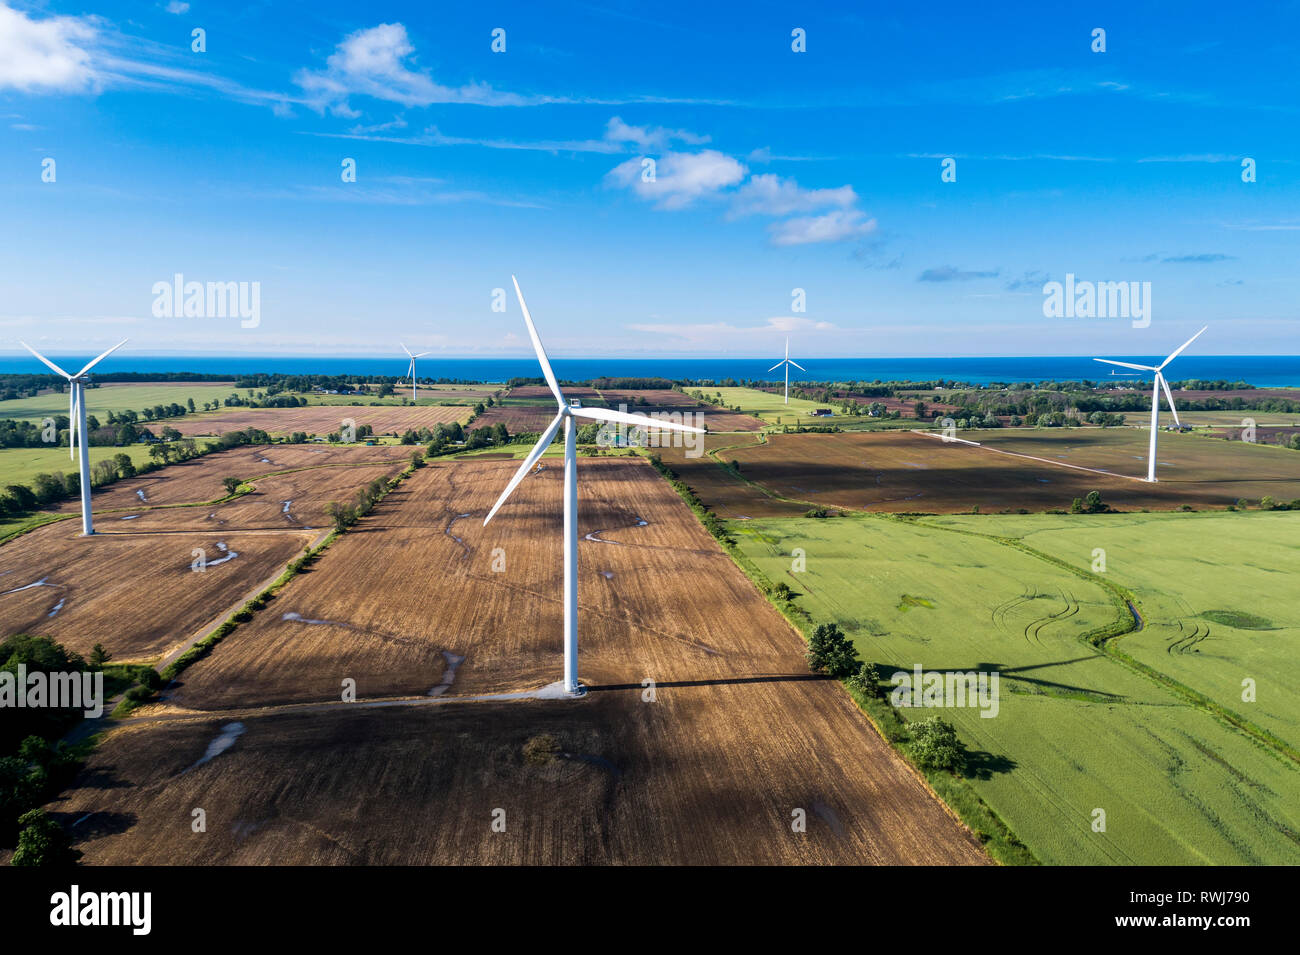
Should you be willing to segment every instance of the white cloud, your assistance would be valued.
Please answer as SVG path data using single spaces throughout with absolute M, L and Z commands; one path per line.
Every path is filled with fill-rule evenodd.
M 347 104 L 350 96 L 361 95 L 414 107 L 423 107 L 438 103 L 471 103 L 483 105 L 524 105 L 529 101 L 515 94 L 496 92 L 488 84 L 476 83 L 453 88 L 436 83 L 428 73 L 414 68 L 414 47 L 403 24 L 391 23 L 360 30 L 346 36 L 328 58 L 324 70 L 300 70 L 294 78 L 314 107 L 320 110 L 329 109 L 337 115 L 352 117 L 360 115 Z
M 170 0 L 165 9 L 169 13 L 177 15 L 182 15 L 188 12 L 190 8 L 190 4 L 181 0 Z
M 638 197 L 656 203 L 661 209 L 681 209 L 701 198 L 712 197 L 743 180 L 747 172 L 746 167 L 734 159 L 715 150 L 704 150 L 697 153 L 666 152 L 656 160 L 654 180 L 648 180 L 643 173 L 643 157 L 634 157 L 617 166 L 607 174 L 607 181 L 633 190 Z
M 784 179 L 774 174 L 760 174 L 752 177 L 736 194 L 731 213 L 736 216 L 759 214 L 778 216 L 810 212 L 830 206 L 845 209 L 855 204 L 858 198 L 852 187 L 847 185 L 831 189 L 803 189 L 794 179 Z
M 711 141 L 709 136 L 700 136 L 683 129 L 670 129 L 659 127 L 631 126 L 616 115 L 609 120 L 605 133 L 605 139 L 610 142 L 621 143 L 632 143 L 644 151 L 663 149 L 675 140 L 688 145 L 702 145 Z
M 869 219 L 860 209 L 835 210 L 823 215 L 792 218 L 769 227 L 772 243 L 777 246 L 788 246 L 841 241 L 865 235 L 875 230 L 877 224 L 875 218 Z
M 35 20 L 4 5 L 0 5 L 0 89 L 13 88 L 28 92 L 80 92 L 96 86 L 96 78 L 86 46 L 95 40 L 96 32 L 91 18 L 57 17 Z
M 795 332 L 830 331 L 836 328 L 832 323 L 792 315 L 771 317 L 760 325 L 745 327 L 726 322 L 683 324 L 649 323 L 628 325 L 629 329 L 675 340 L 691 346 L 709 346 L 734 347 L 738 338 L 767 334 L 783 335 Z

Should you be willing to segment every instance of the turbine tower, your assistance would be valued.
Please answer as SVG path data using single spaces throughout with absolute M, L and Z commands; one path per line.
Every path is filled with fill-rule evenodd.
M 70 401 L 69 422 L 69 443 L 70 457 L 75 458 L 78 446 L 80 451 L 80 495 L 81 499 L 83 535 L 89 536 L 94 534 L 91 505 L 91 488 L 88 446 L 86 438 L 86 411 L 84 401 L 84 384 L 88 379 L 88 373 L 94 365 L 125 344 L 127 340 L 123 340 L 91 361 L 75 375 L 71 375 L 23 342 L 19 342 L 39 360 L 69 382 Z
M 563 509 L 564 668 L 561 689 L 571 696 L 581 696 L 586 692 L 578 681 L 577 664 L 577 502 L 576 445 L 577 417 L 675 431 L 704 434 L 703 429 L 655 419 L 647 416 L 599 408 L 588 408 L 569 403 L 560 389 L 532 320 L 516 279 L 512 277 L 524 320 L 546 381 L 557 402 L 558 412 L 483 521 L 485 527 L 533 467 L 553 440 L 563 423 L 565 450 Z
M 1163 369 L 1168 365 L 1209 327 L 1205 326 L 1190 339 L 1172 353 L 1158 367 L 1098 358 L 1093 359 L 1100 362 L 1136 370 L 1154 372 L 1147 481 L 1153 483 L 1157 481 L 1156 466 L 1158 423 L 1160 407 L 1159 402 L 1161 391 L 1164 393 L 1174 418 L 1175 425 L 1181 427 L 1168 384 L 1163 375 Z
M 413 401 L 418 399 L 416 388 L 416 359 L 427 355 L 432 352 L 427 352 L 412 354 L 403 343 L 401 346 L 409 358 L 409 362 L 407 374 L 410 376 L 413 392 Z
M 805 369 L 789 358 L 789 340 L 787 336 L 785 348 L 785 358 L 768 370 L 769 372 L 785 365 L 785 393 L 784 400 L 788 406 L 789 388 L 789 366 L 793 365 L 795 367 L 805 371 Z

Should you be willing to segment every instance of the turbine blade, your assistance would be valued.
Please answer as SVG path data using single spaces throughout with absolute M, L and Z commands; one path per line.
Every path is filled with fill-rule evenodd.
M 424 357 L 433 353 L 429 351 L 418 353 L 412 357 L 415 358 Z
M 769 372 L 778 368 L 782 366 L 786 362 L 783 360 L 775 365 L 768 369 L 768 373 Z
M 556 433 L 565 416 L 562 409 L 548 427 L 500 496 L 484 520 L 483 526 L 487 525 L 518 485 L 531 470 L 534 465 L 554 439 Z
M 75 460 L 75 446 L 77 426 L 77 388 L 75 384 L 69 384 L 69 451 L 71 460 Z
M 38 359 L 57 373 L 66 379 L 70 379 L 73 377 L 61 368 L 30 347 L 24 342 L 19 343 Z
M 1183 351 L 1208 329 L 1208 326 L 1205 326 L 1181 346 L 1166 358 L 1158 367 L 1161 370 L 1171 362 Z
M 632 414 L 608 409 L 585 407 L 571 408 L 572 415 L 612 422 L 620 422 L 646 428 L 655 428 L 664 430 L 703 434 L 706 433 L 704 429 L 649 417 L 645 415 Z
M 409 350 L 403 343 L 399 343 L 400 346 L 403 350 L 408 356 L 412 356 Z
M 81 369 L 75 377 L 80 377 L 84 375 L 95 365 L 123 345 L 127 343 L 128 339 L 124 339 L 116 345 L 112 347 L 94 359 Z
M 1092 360 L 1104 363 L 1144 371 L 1158 371 L 1156 367 L 1098 358 Z
M 565 398 L 559 387 L 532 320 L 516 278 L 512 274 L 512 279 L 532 343 L 534 347 L 545 378 L 558 403 L 563 408 L 566 404 Z
M 1170 408 L 1174 418 L 1175 425 L 1180 428 L 1180 423 L 1177 412 L 1170 389 L 1166 380 L 1163 375 L 1158 375 L 1159 379 Z
M 806 369 L 802 366 L 790 359 L 790 364 L 799 369 L 806 371 Z

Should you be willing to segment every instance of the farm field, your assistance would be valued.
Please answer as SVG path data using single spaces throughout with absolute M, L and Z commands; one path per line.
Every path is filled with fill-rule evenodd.
M 978 506 L 984 513 L 1023 509 L 1037 511 L 1068 508 L 1072 500 L 1096 489 L 1115 508 L 1172 510 L 1182 505 L 1221 508 L 1243 497 L 1257 503 L 1264 495 L 1287 501 L 1300 497 L 1300 457 L 1282 449 L 1215 441 L 1192 435 L 1162 434 L 1159 455 L 1161 481 L 1153 486 L 1134 478 L 1144 472 L 1146 440 L 1134 429 L 999 429 L 961 432 L 966 441 L 982 442 L 983 448 L 960 441 L 948 443 L 933 434 L 900 433 L 768 434 L 764 441 L 718 452 L 719 459 L 739 462 L 741 476 L 708 474 L 704 458 L 689 464 L 690 481 L 706 504 L 719 506 L 721 516 L 782 516 L 813 505 L 882 512 L 962 513 Z M 745 487 L 746 480 L 796 504 L 773 500 L 756 487 Z M 665 453 L 664 460 L 676 468 L 680 458 Z
M 885 518 L 777 519 L 730 525 L 746 557 L 771 581 L 789 583 L 813 621 L 839 621 L 867 661 L 877 663 L 886 682 L 896 670 L 997 671 L 1001 682 L 997 715 L 988 719 L 972 708 L 921 709 L 916 718 L 938 714 L 953 723 L 972 756 L 966 778 L 1042 862 L 1052 864 L 1300 863 L 1300 766 L 1083 641 L 1089 632 L 1126 618 L 1128 611 L 1097 582 L 977 533 L 1049 526 L 1044 516 L 996 518 L 942 518 L 943 527 Z M 796 574 L 791 561 L 795 547 L 804 549 L 807 569 Z M 1100 807 L 1106 814 L 1105 832 L 1092 831 L 1093 812 Z
M 1271 732 L 1300 752 L 1300 698 L 1292 690 L 1297 649 L 1300 645 L 1300 619 L 1290 582 L 1300 578 L 1300 553 L 1296 546 L 1300 512 L 1041 516 L 1029 523 L 1021 518 L 934 518 L 926 520 L 989 535 L 1013 537 L 1082 569 L 1090 569 L 1096 547 L 1105 551 L 1107 577 L 1133 593 L 1148 625 L 1116 642 L 1117 648 Z M 1242 700 L 1242 680 L 1248 678 L 1257 684 L 1257 699 L 1249 704 Z
M 183 644 L 204 626 L 215 623 L 276 575 L 308 544 L 321 538 L 329 525 L 323 506 L 330 500 L 350 500 L 357 488 L 377 476 L 391 476 L 406 464 L 405 449 L 371 447 L 323 448 L 278 446 L 232 449 L 120 482 L 93 494 L 97 535 L 89 540 L 80 536 L 80 521 L 74 518 L 40 527 L 0 547 L 0 639 L 19 632 L 46 635 L 83 654 L 99 641 L 121 662 L 153 660 Z M 176 506 L 225 497 L 221 479 L 232 472 L 255 483 L 255 491 L 223 503 L 199 507 Z M 191 569 L 198 549 L 207 565 L 201 573 Z M 80 507 L 69 501 L 62 508 L 71 515 Z M 301 470 L 275 474 L 268 472 L 295 466 Z
M 1243 498 L 1255 503 L 1265 496 L 1288 501 L 1300 497 L 1300 453 L 1275 447 L 1241 442 L 1220 443 L 1197 435 L 1168 432 L 1158 435 L 1157 486 L 1142 484 L 1119 496 L 1117 502 L 1127 507 L 1165 508 L 1182 504 L 1223 507 Z M 964 436 L 991 448 L 1025 454 L 1135 477 L 1145 477 L 1150 432 L 1132 428 L 1080 429 L 1003 429 L 963 432 Z
M 284 569 L 286 563 L 322 533 L 294 530 L 258 533 L 221 528 L 143 533 L 113 528 L 88 539 L 80 536 L 80 521 L 68 519 L 41 527 L 0 546 L 0 639 L 19 633 L 46 636 L 84 655 L 101 642 L 119 662 L 142 662 L 160 657 L 186 641 L 207 624 L 214 623 Z M 196 548 L 206 554 L 207 566 L 203 573 L 191 570 Z
M 172 426 L 186 436 L 213 435 L 253 427 L 275 435 L 289 434 L 296 431 L 323 436 L 339 431 L 345 419 L 351 419 L 357 426 L 370 425 L 376 434 L 400 434 L 409 429 L 431 428 L 440 423 L 466 422 L 472 414 L 472 407 L 456 405 L 430 405 L 409 406 L 387 405 L 356 405 L 336 406 L 316 405 L 294 408 L 234 408 L 206 414 L 190 415 L 173 420 Z
M 180 676 L 183 684 L 105 738 L 76 784 L 48 808 L 72 823 L 88 864 L 230 862 L 414 864 L 455 862 L 714 863 L 988 863 L 983 851 L 876 733 L 837 683 L 808 674 L 801 638 L 756 591 L 658 475 L 637 457 L 580 460 L 581 675 L 591 688 L 583 701 L 463 700 L 494 691 L 528 693 L 557 680 L 561 668 L 560 470 L 550 464 L 524 482 L 493 524 L 482 529 L 481 519 L 516 466 L 508 459 L 441 461 L 418 471 L 253 618 Z M 210 837 L 200 840 L 174 821 L 176 807 L 199 804 L 208 811 Z M 558 755 L 535 763 L 524 758 L 524 745 L 540 734 L 553 734 Z M 506 809 L 508 836 L 496 838 L 489 829 L 493 807 Z M 356 678 L 358 703 L 339 703 L 343 678 Z M 224 732 L 234 743 L 208 762 L 203 754 Z M 791 812 L 807 811 L 807 833 L 791 832 Z M 372 705 L 402 694 L 425 701 L 401 706 Z M 655 680 L 656 701 L 643 701 L 644 679 Z
M 0 448 L 0 487 L 12 484 L 30 484 L 38 473 L 78 473 L 79 462 L 70 458 L 66 443 L 61 446 L 30 448 Z M 137 444 L 122 447 L 92 446 L 88 449 L 91 466 L 103 460 L 114 458 L 118 453 L 127 453 L 137 467 L 151 461 L 147 445 Z
M 142 475 L 120 480 L 92 493 L 92 506 L 95 512 L 215 501 L 228 496 L 222 481 L 228 476 L 246 480 L 279 471 L 337 465 L 371 464 L 409 461 L 412 448 L 399 446 L 329 445 L 245 445 L 210 454 Z M 80 513 L 80 501 L 65 501 L 58 510 Z
M 742 414 L 758 418 L 770 425 L 818 425 L 843 424 L 851 419 L 854 424 L 866 424 L 864 418 L 847 419 L 842 416 L 829 418 L 813 417 L 811 412 L 826 405 L 791 396 L 787 405 L 782 394 L 741 387 L 705 387 L 700 389 L 708 398 L 720 394 L 722 403 L 729 408 L 739 406 Z
M 191 397 L 200 408 L 204 402 L 224 399 L 234 391 L 233 382 L 215 383 L 211 382 L 177 383 L 158 382 L 154 383 L 108 383 L 85 389 L 87 415 L 96 415 L 104 424 L 108 411 L 116 413 L 129 410 L 142 412 L 144 408 L 175 403 L 184 405 Z M 46 393 L 32 397 L 0 401 L 0 418 L 37 421 L 46 417 L 67 416 L 69 397 L 66 391 Z M 64 366 L 71 374 L 85 363 L 84 357 L 75 369 Z M 32 359 L 36 371 L 44 371 L 44 367 Z

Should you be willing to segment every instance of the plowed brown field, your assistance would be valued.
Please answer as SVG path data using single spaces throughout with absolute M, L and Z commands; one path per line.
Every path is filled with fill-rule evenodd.
M 76 517 L 41 527 L 0 547 L 0 639 L 19 632 L 46 635 L 83 655 L 99 642 L 120 662 L 154 660 L 170 653 L 225 617 L 282 572 L 289 561 L 330 526 L 324 510 L 328 500 L 350 501 L 357 489 L 376 477 L 391 477 L 405 465 L 409 448 L 318 448 L 275 446 L 233 449 L 118 483 L 94 495 L 96 535 L 83 539 Z M 219 505 L 165 507 L 224 496 L 220 477 L 231 474 L 252 479 L 255 491 Z M 252 474 L 287 466 L 301 469 L 256 477 Z M 204 570 L 192 570 L 200 550 Z
M 1285 502 L 1300 498 L 1300 455 L 1278 448 L 1216 441 L 1193 435 L 1161 433 L 1156 485 L 1134 479 L 1146 475 L 1146 435 L 1137 429 L 1004 429 L 961 433 L 982 446 L 909 432 L 769 435 L 765 442 L 718 451 L 721 458 L 740 462 L 742 481 L 705 458 L 689 461 L 676 451 L 661 455 L 720 517 L 790 516 L 813 505 L 886 512 L 960 513 L 977 506 L 986 513 L 1023 508 L 1032 511 L 1068 508 L 1073 500 L 1097 489 L 1106 503 L 1121 510 L 1172 510 L 1184 505 L 1221 508 L 1243 497 L 1256 504 L 1264 495 Z M 753 484 L 789 500 L 774 500 Z
M 274 435 L 288 434 L 297 431 L 323 436 L 340 430 L 345 420 L 350 419 L 357 426 L 370 425 L 376 434 L 400 434 L 411 429 L 432 428 L 439 423 L 465 422 L 472 413 L 472 407 L 455 405 L 377 406 L 316 405 L 296 408 L 237 408 L 205 415 L 193 415 L 175 419 L 174 427 L 184 435 L 215 435 L 253 427 Z
M 549 464 L 525 481 L 491 526 L 482 529 L 482 517 L 516 465 L 510 461 L 446 461 L 416 473 L 254 618 L 183 675 L 184 686 L 101 744 L 79 784 L 49 808 L 76 822 L 86 863 L 211 862 L 356 863 L 984 863 L 983 851 L 877 734 L 837 684 L 808 674 L 802 641 L 701 528 L 685 506 L 644 461 L 623 458 L 580 460 L 580 674 L 591 690 L 583 701 L 463 700 L 484 693 L 533 691 L 559 678 L 561 662 L 560 469 Z M 544 765 L 525 760 L 523 744 L 541 732 L 555 736 L 560 753 Z M 209 745 L 234 723 L 233 746 L 203 763 Z M 194 835 L 187 824 L 195 805 L 208 813 L 208 834 Z M 424 702 L 399 706 L 367 704 L 395 694 L 419 696 Z M 346 678 L 356 679 L 359 703 L 337 703 Z M 492 832 L 492 810 L 505 809 L 506 832 Z M 797 809 L 807 815 L 807 832 L 791 831 Z M 643 698 L 646 679 L 656 682 L 655 701 Z

